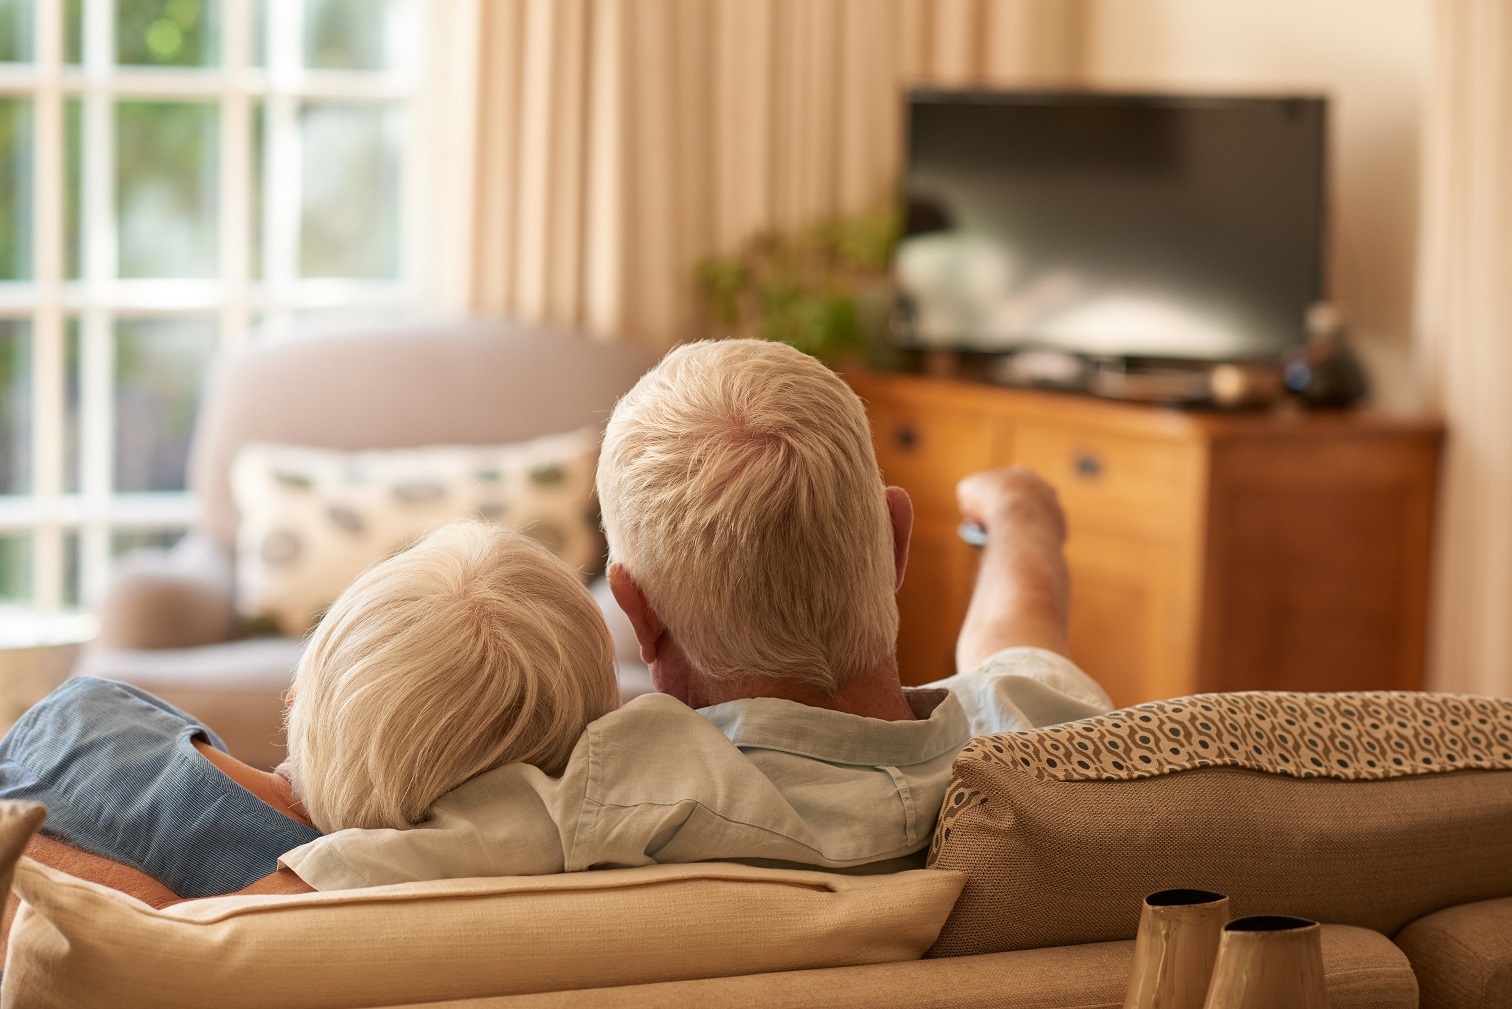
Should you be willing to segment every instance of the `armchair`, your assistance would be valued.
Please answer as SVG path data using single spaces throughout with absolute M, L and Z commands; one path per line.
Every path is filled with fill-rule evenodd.
M 198 519 L 186 537 L 170 550 L 141 550 L 122 559 L 100 605 L 100 634 L 73 671 L 136 683 L 201 718 L 220 734 L 237 757 L 268 767 L 282 758 L 281 699 L 303 644 L 298 638 L 250 636 L 234 605 L 236 518 L 229 473 L 238 446 L 255 441 L 355 450 L 447 444 L 506 444 L 604 422 L 614 403 L 654 361 L 650 356 L 629 348 L 596 344 L 575 336 L 519 323 L 476 323 L 391 325 L 257 344 L 226 355 L 210 375 L 191 446 L 187 484 L 199 503 Z M 648 689 L 633 650 L 623 649 L 622 684 L 627 695 Z M 602 588 L 596 592 L 616 625 L 620 617 Z

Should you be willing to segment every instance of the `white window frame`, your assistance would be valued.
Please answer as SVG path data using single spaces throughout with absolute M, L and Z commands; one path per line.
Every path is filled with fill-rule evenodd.
M 217 315 L 221 350 L 247 341 L 256 315 L 265 334 L 286 331 L 299 313 L 314 310 L 385 311 L 419 306 L 427 242 L 425 145 L 418 143 L 426 109 L 437 101 L 426 89 L 423 0 L 402 0 L 406 37 L 416 41 L 405 68 L 392 72 L 312 70 L 301 67 L 305 0 L 265 0 L 266 66 L 253 67 L 254 0 L 222 0 L 221 65 L 202 69 L 116 66 L 114 0 L 83 0 L 83 65 L 65 65 L 63 0 L 35 0 L 33 62 L 0 65 L 0 97 L 33 99 L 33 280 L 0 283 L 0 320 L 31 320 L 32 493 L 0 496 L 0 535 L 31 534 L 32 592 L 25 613 L 48 613 L 64 609 L 65 537 L 79 533 L 80 597 L 86 607 L 103 592 L 112 561 L 111 537 L 116 532 L 178 530 L 192 525 L 199 510 L 189 493 L 114 493 L 114 327 L 118 319 Z M 117 278 L 114 106 L 117 99 L 202 100 L 219 105 L 219 278 L 214 280 L 124 280 Z M 400 162 L 399 277 L 382 281 L 307 279 L 298 277 L 301 200 L 300 106 L 308 101 L 375 102 L 401 107 L 405 129 Z M 64 280 L 64 101 L 82 98 L 81 234 L 85 236 L 81 281 Z M 79 491 L 65 494 L 65 327 L 68 316 L 80 318 Z M 251 278 L 253 102 L 267 102 L 263 171 L 262 280 Z

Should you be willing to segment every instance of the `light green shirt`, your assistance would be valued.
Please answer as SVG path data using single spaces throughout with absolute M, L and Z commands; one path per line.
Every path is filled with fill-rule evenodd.
M 719 860 L 751 861 L 839 869 L 903 858 L 926 847 L 945 796 L 952 762 L 970 736 L 1035 727 L 1097 715 L 1112 706 L 1101 689 L 1067 659 L 1040 649 L 1018 648 L 998 652 L 976 670 L 907 693 L 918 721 L 886 721 L 769 698 L 741 700 L 695 710 L 664 694 L 640 696 L 588 726 L 560 779 L 525 764 L 505 764 L 470 781 L 435 802 L 428 820 L 414 829 L 342 830 L 287 852 L 280 861 L 317 889 L 344 889 L 426 879 L 543 874 L 599 868 Z

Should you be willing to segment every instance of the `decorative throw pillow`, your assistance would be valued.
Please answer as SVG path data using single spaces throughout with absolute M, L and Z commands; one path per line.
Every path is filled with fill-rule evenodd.
M 602 563 L 602 545 L 593 498 L 593 477 L 599 442 L 598 430 L 589 429 L 501 446 L 444 446 L 350 452 L 329 449 L 263 444 L 243 445 L 233 464 L 230 480 L 239 515 L 237 542 L 237 601 L 242 616 L 294 637 L 306 633 L 336 598 L 362 571 L 441 525 L 466 518 L 483 518 L 534 536 L 570 565 L 591 576 Z
M 1346 693 L 1251 692 L 1203 695 L 1155 702 L 1054 727 L 974 738 L 956 760 L 928 864 L 966 871 L 969 880 L 931 955 L 960 955 L 1134 938 L 1143 895 L 1166 888 L 1200 888 L 1228 894 L 1234 915 L 1287 914 L 1392 933 L 1422 915 L 1461 903 L 1511 895 L 1512 771 L 1512 700 L 1462 695 L 1385 691 Z

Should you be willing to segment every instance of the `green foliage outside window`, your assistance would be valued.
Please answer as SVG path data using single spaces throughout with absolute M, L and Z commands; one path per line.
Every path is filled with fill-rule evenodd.
M 117 0 L 117 61 L 122 64 L 158 66 L 208 66 L 220 63 L 219 40 L 220 0 Z
M 25 99 L 0 97 L 0 281 L 29 279 L 31 275 L 32 204 L 32 103 Z
M 0 603 L 23 600 L 29 596 L 32 564 L 30 536 L 16 534 L 0 534 Z
M 393 9 L 393 0 L 306 0 L 305 17 L 306 39 L 305 55 L 306 65 L 314 68 L 344 70 L 381 70 L 389 68 L 390 56 L 387 50 L 388 19 Z
M 117 196 L 119 223 L 119 272 L 122 277 L 214 277 L 218 270 L 218 178 L 219 106 L 205 102 L 120 101 L 115 108 L 118 169 Z
M 0 319 L 0 495 L 29 493 L 31 489 L 31 427 L 30 423 L 32 352 L 29 322 Z
M 28 62 L 32 60 L 34 33 L 32 0 L 0 0 L 0 62 Z

